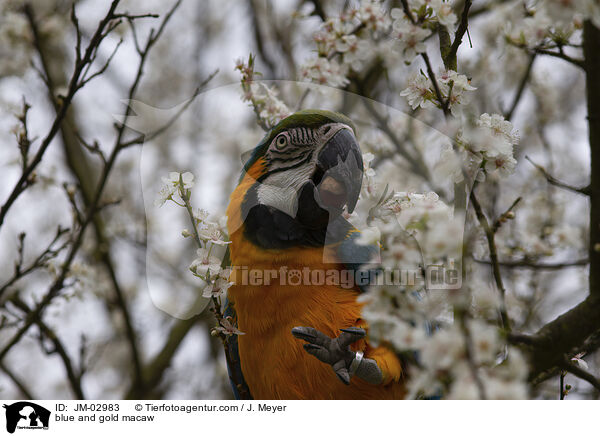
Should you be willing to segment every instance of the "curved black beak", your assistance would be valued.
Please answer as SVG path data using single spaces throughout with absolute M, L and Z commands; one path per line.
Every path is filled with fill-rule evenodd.
M 317 168 L 313 177 L 314 184 L 318 186 L 321 203 L 328 209 L 341 209 L 345 203 L 349 213 L 353 212 L 358 200 L 362 185 L 363 167 L 362 155 L 356 139 L 351 130 L 344 128 L 339 131 L 323 146 L 318 155 Z

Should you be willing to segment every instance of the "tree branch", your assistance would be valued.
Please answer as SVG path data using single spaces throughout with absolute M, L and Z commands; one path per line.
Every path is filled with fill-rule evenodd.
M 589 280 L 590 294 L 600 299 L 600 79 L 600 30 L 588 20 L 584 24 L 584 47 L 586 78 L 586 85 L 589 133 L 589 140 L 591 159 L 591 179 L 589 188 L 590 204 L 590 215 L 589 219 L 590 227 L 589 252 L 590 266 L 590 275 Z
M 534 52 L 530 57 L 526 70 L 520 82 L 516 93 L 512 103 L 508 111 L 504 113 L 504 118 L 509 121 L 511 120 L 518 105 L 521 100 L 524 90 L 529 80 L 535 59 L 536 59 L 536 55 Z
M 90 149 L 74 127 L 75 121 L 71 110 L 69 111 L 60 127 L 60 133 L 68 166 L 80 185 L 85 206 L 89 209 L 93 201 L 95 192 L 93 186 L 95 174 L 85 155 L 81 151 L 79 143 L 99 155 L 105 167 L 107 163 L 106 158 L 96 142 Z M 110 256 L 110 244 L 104 230 L 105 224 L 99 214 L 95 214 L 92 220 L 96 237 L 96 243 L 98 255 L 108 274 L 112 284 L 116 305 L 119 309 L 123 317 L 126 337 L 130 347 L 135 379 L 139 380 L 141 376 L 141 366 L 136 335 L 126 299 L 116 275 L 115 269 Z M 64 79 L 61 75 L 61 68 L 52 68 L 52 62 L 56 62 L 59 57 L 50 53 L 39 34 L 37 23 L 32 11 L 28 11 L 28 18 L 34 37 L 34 43 L 44 69 L 45 75 L 48 79 L 47 83 L 49 99 L 58 114 L 60 106 L 54 98 L 55 92 L 54 83 L 61 83 Z M 80 87 L 84 86 L 96 76 L 104 73 L 122 41 L 120 40 L 107 60 L 99 71 L 86 78 L 85 72 L 80 81 Z M 80 32 L 77 19 L 73 8 L 72 13 L 72 20 L 78 33 Z M 97 204 L 97 212 L 101 211 L 101 205 Z M 80 225 L 82 221 L 81 213 L 78 213 Z M 75 202 L 72 198 L 73 206 L 76 210 Z
M 457 71 L 457 53 L 458 49 L 462 42 L 462 39 L 468 28 L 468 24 L 469 10 L 472 4 L 471 0 L 465 0 L 462 14 L 460 23 L 455 33 L 453 42 L 447 54 L 443 58 L 444 64 L 446 68 L 452 70 Z
M 185 111 L 195 100 L 197 96 L 201 93 L 211 80 L 215 77 L 219 70 L 217 69 L 212 73 L 196 88 L 188 101 L 164 124 L 148 134 L 142 134 L 128 141 L 122 143 L 123 148 L 144 143 L 144 142 L 149 141 L 159 136 L 171 127 L 180 117 Z
M 586 381 L 592 385 L 596 389 L 600 391 L 600 380 L 593 375 L 578 366 L 565 358 L 561 366 L 563 369 L 569 372 L 577 377 Z
M 74 238 L 60 272 L 55 280 L 46 293 L 33 310 L 29 312 L 22 326 L 0 351 L 0 362 L 15 344 L 19 342 L 22 337 L 34 323 L 41 319 L 42 315 L 46 308 L 62 289 L 71 265 L 83 241 L 86 229 L 96 214 L 108 178 L 119 154 L 123 150 L 122 142 L 127 120 L 131 113 L 131 107 L 128 106 L 122 123 L 116 126 L 117 130 L 115 143 L 106 164 L 103 168 L 92 200 L 86 212 L 84 221 Z M 135 95 L 144 70 L 144 66 L 149 52 L 160 36 L 170 18 L 182 1 L 178 0 L 164 18 L 158 30 L 151 29 L 143 52 L 140 56 L 137 72 L 129 91 L 128 99 L 132 100 Z M 115 8 L 119 0 L 114 0 L 113 4 Z M 110 15 L 115 10 L 111 8 Z M 75 87 L 74 81 L 70 87 Z M 57 131 L 60 123 L 56 124 Z
M 503 326 L 506 331 L 510 332 L 511 328 L 509 319 L 506 308 L 505 299 L 505 293 L 506 293 L 501 274 L 500 269 L 495 241 L 495 231 L 490 225 L 488 220 L 484 213 L 475 193 L 475 189 L 476 185 L 474 185 L 471 191 L 470 198 L 472 204 L 479 222 L 485 234 L 488 244 L 490 255 L 492 269 L 496 285 L 500 293 L 501 299 L 501 304 L 500 313 Z
M 545 168 L 538 164 L 534 163 L 528 156 L 524 156 L 535 168 L 539 170 L 549 183 L 555 186 L 580 194 L 589 196 L 591 193 L 591 185 L 583 187 L 575 187 L 560 181 L 547 172 Z
M 557 52 L 545 49 L 540 48 L 536 48 L 532 50 L 533 54 L 540 54 L 558 58 L 568 62 L 580 68 L 585 69 L 585 64 L 584 60 L 573 58 L 567 55 L 563 52 Z
M 0 209 L 0 227 L 1 227 L 8 211 L 20 195 L 31 183 L 31 178 L 33 173 L 59 129 L 66 115 L 68 109 L 75 94 L 79 89 L 78 85 L 84 68 L 92 61 L 93 54 L 106 36 L 104 30 L 112 19 L 115 10 L 120 0 L 113 0 L 106 15 L 100 22 L 88 45 L 83 57 L 75 63 L 74 71 L 72 75 L 69 83 L 67 95 L 62 99 L 62 103 L 58 114 L 54 120 L 49 131 L 43 140 L 37 152 L 18 180 L 5 202 Z M 33 12 L 30 5 L 26 4 L 24 8 L 26 16 L 33 16 Z
M 54 258 L 67 247 L 68 242 L 65 242 L 57 246 L 56 245 L 60 238 L 70 231 L 59 226 L 53 239 L 43 251 L 25 268 L 23 264 L 23 258 L 25 233 L 22 233 L 19 237 L 19 257 L 15 266 L 15 271 L 12 277 L 8 279 L 5 283 L 0 286 L 0 299 L 5 292 L 19 280 L 36 270 L 46 265 L 49 260 Z
M 41 336 L 40 340 L 47 339 L 51 341 L 55 349 L 48 350 L 49 354 L 57 353 L 62 362 L 72 391 L 76 399 L 81 400 L 85 399 L 81 384 L 81 379 L 84 371 L 76 370 L 62 342 L 53 330 L 39 318 L 36 318 L 35 323 L 40 330 Z M 30 314 L 31 310 L 16 294 L 11 300 L 12 303 L 26 314 Z

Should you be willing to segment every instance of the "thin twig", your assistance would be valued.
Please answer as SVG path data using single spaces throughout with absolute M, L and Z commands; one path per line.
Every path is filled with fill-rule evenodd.
M 492 227 L 493 232 L 496 233 L 501 226 L 507 220 L 512 218 L 509 217 L 514 216 L 513 211 L 513 210 L 518 204 L 522 199 L 522 197 L 518 197 L 505 212 L 499 216 L 494 223 Z
M 83 373 L 81 370 L 76 370 L 68 354 L 64 345 L 55 332 L 39 318 L 37 318 L 34 323 L 39 327 L 41 335 L 40 340 L 43 348 L 43 339 L 45 338 L 52 342 L 54 348 L 50 349 L 43 349 L 49 354 L 57 353 L 62 362 L 72 391 L 76 398 L 77 399 L 81 400 L 85 399 L 81 384 Z M 12 303 L 26 314 L 30 314 L 31 310 L 28 305 L 21 300 L 17 295 L 10 299 Z
M 85 67 L 91 62 L 93 53 L 102 42 L 105 36 L 104 31 L 113 17 L 116 8 L 120 0 L 113 0 L 108 11 L 104 17 L 100 22 L 88 45 L 82 58 L 78 60 L 75 64 L 74 70 L 69 83 L 67 95 L 62 99 L 62 103 L 49 131 L 42 142 L 37 152 L 11 191 L 8 197 L 0 209 L 0 225 L 1 227 L 10 208 L 25 189 L 30 185 L 33 172 L 42 159 L 47 149 L 57 133 L 66 115 L 71 102 L 75 94 L 78 90 L 78 84 L 82 73 Z M 30 22 L 35 22 L 33 15 L 33 11 L 30 5 L 26 3 L 24 11 Z
M 500 293 L 502 302 L 501 303 L 500 313 L 504 329 L 509 332 L 511 330 L 509 317 L 506 310 L 505 297 L 505 293 L 506 293 L 501 274 L 500 269 L 495 241 L 495 233 L 483 211 L 475 193 L 475 187 L 474 185 L 470 195 L 471 204 L 472 204 L 479 222 L 486 236 L 490 253 L 491 264 L 496 285 Z
M 557 52 L 540 48 L 536 48 L 531 51 L 536 54 L 540 54 L 558 58 L 568 62 L 582 69 L 585 69 L 584 60 L 580 59 L 573 58 L 569 56 L 562 52 Z
M 106 158 L 103 152 L 100 148 L 98 141 L 94 140 L 93 144 L 90 144 L 87 142 L 85 140 L 79 132 L 75 130 L 74 132 L 80 143 L 83 147 L 87 149 L 90 153 L 95 154 L 100 157 L 101 161 L 105 164 L 106 164 Z
M 429 77 L 433 85 L 436 97 L 445 116 L 448 116 L 450 112 L 449 107 L 449 99 L 444 99 L 440 89 L 434 72 L 433 71 L 428 55 L 425 51 L 421 55 L 426 65 Z
M 24 233 L 20 237 L 19 254 L 15 269 L 13 276 L 0 286 L 0 299 L 4 293 L 19 280 L 38 269 L 46 266 L 48 261 L 54 258 L 68 246 L 69 240 L 57 246 L 56 245 L 60 238 L 70 230 L 59 226 L 52 241 L 47 246 L 27 267 L 23 267 Z
M 505 119 L 510 121 L 520 101 L 523 94 L 525 88 L 529 80 L 535 59 L 536 59 L 536 55 L 534 52 L 530 57 L 526 70 L 520 82 L 518 87 L 514 98 L 509 110 L 504 115 Z
M 589 185 L 584 187 L 575 187 L 560 181 L 547 172 L 545 168 L 538 164 L 537 164 L 530 159 L 529 156 L 524 156 L 535 168 L 539 170 L 549 183 L 553 185 L 576 193 L 588 196 L 591 194 L 591 188 Z
M 131 114 L 131 109 L 128 105 L 124 118 L 124 122 L 117 127 L 117 135 L 113 149 L 102 171 L 94 196 L 87 209 L 84 220 L 78 232 L 74 237 L 68 253 L 59 274 L 44 296 L 26 317 L 21 327 L 0 351 L 0 362 L 12 348 L 18 342 L 34 323 L 38 321 L 49 304 L 59 293 L 63 286 L 71 265 L 83 241 L 86 228 L 93 219 L 97 212 L 98 206 L 110 173 L 122 148 L 122 140 L 127 119 Z M 158 30 L 151 30 L 146 43 L 144 51 L 140 57 L 137 72 L 129 91 L 129 100 L 133 99 L 135 95 L 144 70 L 145 61 L 150 50 L 162 33 L 167 23 L 182 1 L 178 0 L 164 18 Z M 115 0 L 107 17 L 111 17 L 119 0 Z M 83 59 L 91 56 L 92 47 L 88 56 L 87 52 Z M 71 87 L 75 87 L 76 81 L 72 81 Z M 56 129 L 58 130 L 60 123 L 56 123 Z M 105 26 L 100 26 L 100 32 Z M 136 372 L 141 375 L 141 371 Z
M 107 69 L 122 43 L 123 43 L 123 39 L 120 39 L 107 59 L 104 64 L 99 70 L 92 74 L 87 77 L 87 69 L 86 74 L 82 77 L 78 86 L 80 88 L 84 86 L 92 80 L 97 77 L 104 73 Z M 91 63 L 88 65 L 92 65 Z
M 562 368 L 567 371 L 579 378 L 584 380 L 591 384 L 594 388 L 600 391 L 600 379 L 599 379 L 590 373 L 581 368 L 567 359 L 565 359 L 562 365 Z
M 215 77 L 219 70 L 217 69 L 212 73 L 196 88 L 188 101 L 164 124 L 155 130 L 147 134 L 142 134 L 132 139 L 121 144 L 123 148 L 129 147 L 133 145 L 142 144 L 143 142 L 152 140 L 159 136 L 171 127 L 180 117 L 185 111 L 195 100 L 197 96 L 201 93 L 211 80 Z

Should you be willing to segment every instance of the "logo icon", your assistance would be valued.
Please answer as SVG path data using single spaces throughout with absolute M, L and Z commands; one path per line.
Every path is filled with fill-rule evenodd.
M 4 405 L 6 416 L 6 428 L 9 433 L 14 433 L 16 429 L 48 429 L 50 416 L 51 412 L 45 408 L 34 403 L 25 401 L 21 401 L 8 405 Z

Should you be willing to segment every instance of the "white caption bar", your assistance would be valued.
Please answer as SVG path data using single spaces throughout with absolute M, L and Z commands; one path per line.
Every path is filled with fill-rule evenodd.
M 595 419 L 598 403 L 594 401 L 523 401 L 519 402 L 475 401 L 245 401 L 34 401 L 3 400 L 4 409 L 0 419 L 0 434 L 31 435 L 102 435 L 135 433 L 168 436 L 175 434 L 204 434 L 211 432 L 238 435 L 256 434 L 281 436 L 283 429 L 286 435 L 387 434 L 391 431 L 398 434 L 487 435 L 535 434 L 562 435 L 589 430 L 597 431 Z M 34 430 L 45 430 L 42 434 Z

